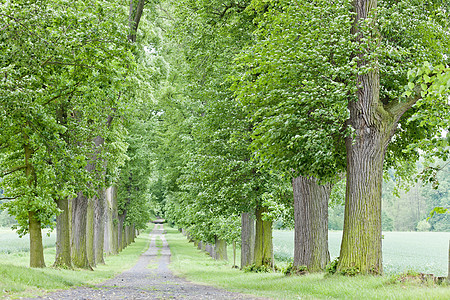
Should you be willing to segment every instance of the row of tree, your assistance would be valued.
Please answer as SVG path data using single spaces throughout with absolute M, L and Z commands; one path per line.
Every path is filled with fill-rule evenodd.
M 140 85 L 145 67 L 144 46 L 136 42 L 136 33 L 143 11 L 144 1 L 132 1 L 127 5 L 115 0 L 99 0 L 87 1 L 40 0 L 36 1 L 7 1 L 0 5 L 0 153 L 2 197 L 2 208 L 15 217 L 19 235 L 30 234 L 30 267 L 45 267 L 42 240 L 42 227 L 54 227 L 55 215 L 57 235 L 55 267 L 91 268 L 104 261 L 104 253 L 116 253 L 133 241 L 137 230 L 144 228 L 149 218 L 148 177 L 145 173 L 150 162 L 149 154 L 145 150 L 146 141 L 140 138 L 141 132 L 147 130 L 149 116 L 142 114 L 143 96 L 149 88 Z
M 310 271 L 323 270 L 329 259 L 327 240 L 329 198 L 335 184 L 346 177 L 344 231 L 337 271 L 382 274 L 381 200 L 383 172 L 388 170 L 397 178 L 405 180 L 410 176 L 421 151 L 448 159 L 448 137 L 442 136 L 449 124 L 448 94 L 450 86 L 449 57 L 449 10 L 446 2 L 405 0 L 311 1 L 276 0 L 230 1 L 183 0 L 179 1 L 163 1 L 156 7 L 164 37 L 153 46 L 171 67 L 158 98 L 161 142 L 156 151 L 158 165 L 154 170 L 166 218 L 187 232 L 193 240 L 219 244 L 222 240 L 241 243 L 242 265 L 273 265 L 271 232 L 273 221 L 285 217 L 287 225 L 293 213 L 295 226 L 294 266 L 306 265 Z

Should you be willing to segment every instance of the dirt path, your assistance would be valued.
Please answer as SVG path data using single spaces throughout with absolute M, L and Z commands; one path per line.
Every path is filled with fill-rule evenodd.
M 36 299 L 258 299 L 258 298 L 231 292 L 208 286 L 193 284 L 181 278 L 174 276 L 168 267 L 171 253 L 164 235 L 163 224 L 155 224 L 154 230 L 150 233 L 151 239 L 149 248 L 139 259 L 136 265 L 130 269 L 120 274 L 114 278 L 100 284 L 93 288 L 84 287 L 58 291 L 42 296 Z M 162 239 L 162 247 L 156 247 L 156 241 Z

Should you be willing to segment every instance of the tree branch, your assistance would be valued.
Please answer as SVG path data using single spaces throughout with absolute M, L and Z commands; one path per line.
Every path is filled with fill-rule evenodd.
M 398 99 L 386 105 L 384 109 L 389 113 L 393 115 L 396 119 L 398 119 L 417 102 L 421 97 L 421 93 L 420 93 L 422 89 L 420 84 L 418 84 L 414 87 L 412 95 L 406 99 L 408 100 L 404 102 L 400 102 Z
M 25 164 L 24 166 L 21 166 L 13 168 L 9 170 L 5 171 L 2 173 L 2 177 L 6 176 L 15 172 L 26 168 Z

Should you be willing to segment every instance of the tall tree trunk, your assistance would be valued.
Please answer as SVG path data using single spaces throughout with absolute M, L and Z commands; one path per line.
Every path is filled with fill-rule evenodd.
M 92 269 L 89 264 L 86 247 L 86 239 L 87 235 L 86 231 L 87 227 L 87 215 L 88 199 L 84 196 L 82 192 L 79 192 L 77 197 L 72 203 L 72 227 L 71 238 L 72 260 L 74 266 L 80 268 L 88 269 Z
M 94 237 L 94 207 L 95 197 L 93 198 L 89 198 L 88 201 L 87 212 L 86 233 L 86 248 L 88 260 L 91 267 L 96 267 L 95 252 L 94 246 L 95 248 Z
M 104 254 L 103 256 L 104 250 L 104 230 L 106 217 L 105 210 L 106 203 L 105 194 L 105 190 L 100 190 L 98 197 L 95 197 L 94 208 L 94 245 L 95 253 L 94 253 L 96 264 L 104 264 Z
M 69 201 L 68 197 L 58 198 L 57 204 L 61 212 L 56 219 L 56 231 L 57 235 L 56 240 L 56 256 L 54 265 L 55 267 L 66 268 L 70 269 L 73 268 L 72 263 L 71 253 L 70 234 L 71 229 L 70 218 Z
M 42 236 L 41 227 L 41 223 L 36 217 L 35 212 L 29 210 L 28 215 L 29 224 L 30 246 L 30 267 L 35 268 L 41 268 L 45 267 L 45 263 L 44 259 L 43 250 Z
M 123 241 L 125 237 L 124 230 L 124 222 L 125 216 L 124 214 L 120 214 L 119 216 L 118 214 L 118 252 L 120 252 L 122 251 L 124 247 L 123 245 L 124 245 Z
M 112 235 L 113 229 L 113 216 L 112 201 L 111 196 L 112 192 L 111 191 L 112 187 L 108 187 L 105 191 L 105 213 L 104 211 L 105 216 L 104 233 L 104 253 L 107 255 L 112 254 L 112 239 L 113 233 Z
M 37 217 L 35 211 L 29 209 L 28 214 L 28 226 L 30 242 L 30 267 L 34 267 L 39 268 L 45 267 L 45 263 L 44 259 L 41 226 L 41 222 Z M 33 150 L 29 147 L 28 143 L 24 145 L 25 163 L 25 174 L 27 179 L 27 183 L 30 188 L 35 188 L 37 184 L 36 174 L 32 165 L 30 161 L 33 154 Z
M 273 254 L 272 231 L 272 221 L 263 220 L 263 213 L 267 212 L 267 208 L 258 207 L 255 214 L 256 216 L 255 244 L 254 257 L 255 255 L 255 264 L 257 267 L 263 265 L 269 266 L 273 266 Z
M 216 235 L 215 240 L 215 254 L 214 258 L 217 260 L 228 260 L 227 255 L 227 244 L 225 240 L 223 240 L 219 239 Z
M 117 191 L 117 187 L 112 185 L 111 190 L 111 194 L 112 216 L 112 221 L 113 225 L 112 236 L 111 253 L 116 255 L 119 251 L 119 243 L 118 245 L 119 237 L 119 219 L 118 210 Z
M 294 242 L 294 266 L 307 266 L 309 272 L 315 272 L 324 270 L 326 265 L 329 261 L 328 240 L 328 202 L 331 192 L 332 184 L 319 185 L 317 179 L 311 177 L 309 178 L 300 176 L 293 179 L 292 183 L 293 187 L 294 203 L 295 235 Z
M 241 218 L 241 269 L 248 265 L 251 265 L 255 263 L 254 259 L 255 241 L 255 224 L 254 220 L 250 214 L 251 213 L 242 213 Z

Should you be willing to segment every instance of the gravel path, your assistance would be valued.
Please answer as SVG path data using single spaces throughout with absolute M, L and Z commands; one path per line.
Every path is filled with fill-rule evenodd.
M 164 235 L 163 224 L 155 224 L 154 230 L 150 233 L 151 237 L 150 247 L 139 259 L 136 265 L 130 269 L 107 281 L 93 287 L 83 287 L 66 290 L 57 291 L 34 299 L 144 299 L 263 299 L 231 292 L 208 286 L 200 285 L 191 283 L 181 278 L 174 276 L 168 268 L 171 253 Z M 162 239 L 162 248 L 156 246 L 156 239 Z

